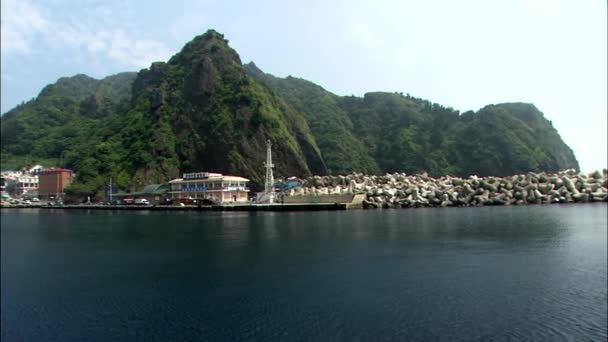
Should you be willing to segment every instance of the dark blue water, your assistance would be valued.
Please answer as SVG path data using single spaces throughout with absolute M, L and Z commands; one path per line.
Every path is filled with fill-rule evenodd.
M 607 204 L 571 205 L 288 213 L 196 213 L 22 210 L 1 210 L 1 341 L 75 341 L 346 340 L 386 340 L 405 341 L 452 340 L 601 341 L 607 338 Z

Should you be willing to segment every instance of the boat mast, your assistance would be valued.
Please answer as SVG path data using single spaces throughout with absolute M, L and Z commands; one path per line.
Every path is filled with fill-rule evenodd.
M 267 161 L 264 163 L 266 168 L 265 189 L 265 193 L 267 194 L 272 193 L 274 184 L 273 172 L 272 167 L 273 169 L 274 165 L 272 162 L 271 141 L 267 139 Z

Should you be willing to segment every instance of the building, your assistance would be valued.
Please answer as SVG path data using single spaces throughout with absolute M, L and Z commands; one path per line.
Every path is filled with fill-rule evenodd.
M 6 187 L 7 181 L 5 176 L 4 175 L 0 175 L 0 198 L 3 200 L 9 197 L 10 197 L 6 191 Z
M 249 188 L 247 188 L 247 184 L 250 180 L 242 177 L 225 175 L 219 173 L 203 172 L 197 172 L 195 173 L 185 173 L 182 178 L 171 180 L 169 193 L 172 199 L 177 201 L 188 199 L 207 199 L 217 203 L 230 203 L 247 202 L 248 198 Z
M 141 191 L 129 193 L 117 193 L 112 196 L 113 200 L 123 200 L 131 198 L 132 200 L 139 199 L 146 199 L 149 203 L 154 204 L 162 204 L 168 198 L 169 184 L 166 183 L 162 184 L 154 184 L 148 185 Z
M 38 175 L 39 181 L 38 191 L 40 199 L 58 198 L 62 196 L 64 189 L 73 181 L 73 173 L 71 170 L 60 168 L 52 168 L 39 171 Z
M 20 170 L 15 171 L 13 170 L 5 170 L 0 173 L 1 175 L 10 180 L 16 180 L 16 179 L 24 174 L 24 172 Z
M 17 183 L 14 189 L 14 195 L 19 196 L 23 195 L 31 191 L 38 189 L 39 185 L 39 176 L 27 173 L 23 173 L 22 175 L 16 178 Z
M 40 164 L 36 164 L 26 169 L 26 173 L 33 174 L 37 174 L 45 168 Z

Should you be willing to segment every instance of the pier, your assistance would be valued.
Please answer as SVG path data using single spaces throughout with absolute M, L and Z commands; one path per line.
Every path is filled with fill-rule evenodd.
M 135 210 L 139 211 L 143 210 L 160 211 L 312 211 L 335 210 L 345 210 L 348 205 L 341 203 L 289 203 L 283 204 L 276 203 L 272 204 L 237 204 L 215 205 L 206 205 L 196 206 L 192 205 L 178 206 L 171 206 L 159 205 L 155 206 L 147 205 L 87 205 L 89 204 L 52 206 L 46 205 L 25 205 L 3 206 L 2 209 L 11 208 L 32 208 L 58 210 L 78 210 Z

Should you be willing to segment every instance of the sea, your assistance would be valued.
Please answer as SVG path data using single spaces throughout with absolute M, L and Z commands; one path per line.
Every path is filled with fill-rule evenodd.
M 0 332 L 2 341 L 607 341 L 607 248 L 608 204 L 596 204 L 291 212 L 177 212 L 38 209 L 1 209 L 1 297 Z

